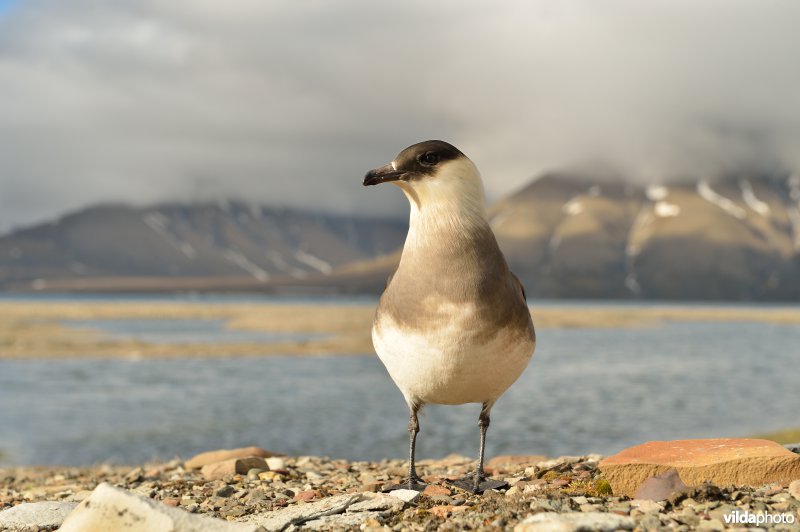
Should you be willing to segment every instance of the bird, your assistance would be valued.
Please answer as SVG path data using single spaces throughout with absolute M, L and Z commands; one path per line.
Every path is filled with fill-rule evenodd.
M 450 484 L 473 493 L 506 487 L 506 482 L 487 478 L 484 469 L 485 442 L 491 411 L 497 400 L 518 378 L 526 368 L 535 350 L 536 335 L 524 288 L 518 278 L 510 270 L 489 224 L 483 183 L 476 165 L 455 146 L 440 140 L 427 140 L 403 149 L 390 163 L 367 172 L 362 183 L 365 187 L 391 182 L 403 191 L 410 204 L 409 227 L 398 267 L 389 277 L 376 309 L 371 330 L 374 349 L 404 398 L 409 410 L 409 452 L 408 477 L 388 489 L 402 488 L 423 491 L 426 485 L 415 470 L 415 448 L 417 435 L 420 430 L 418 415 L 423 406 L 430 404 L 450 405 L 476 403 L 482 405 L 478 421 L 480 444 L 478 460 L 474 471 L 459 479 L 447 479 Z

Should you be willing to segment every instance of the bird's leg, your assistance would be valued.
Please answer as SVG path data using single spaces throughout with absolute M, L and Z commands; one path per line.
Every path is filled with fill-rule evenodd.
M 449 481 L 452 485 L 473 493 L 481 493 L 489 489 L 499 489 L 509 486 L 506 482 L 498 480 L 487 479 L 484 470 L 485 445 L 486 435 L 490 422 L 490 411 L 493 404 L 485 403 L 484 404 L 480 414 L 478 423 L 480 434 L 480 446 L 478 462 L 475 471 L 458 480 Z
M 408 426 L 409 438 L 409 462 L 408 477 L 398 484 L 392 485 L 384 489 L 384 491 L 389 491 L 397 489 L 408 489 L 418 491 L 424 491 L 426 485 L 416 472 L 415 463 L 415 451 L 416 437 L 419 430 L 418 414 L 419 406 L 415 405 L 410 405 L 410 413 Z

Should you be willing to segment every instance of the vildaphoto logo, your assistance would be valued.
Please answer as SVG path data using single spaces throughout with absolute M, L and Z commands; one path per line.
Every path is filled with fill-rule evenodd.
M 742 511 L 737 510 L 723 516 L 725 524 L 753 524 L 757 525 L 770 524 L 794 524 L 796 516 L 792 513 L 777 513 L 773 514 L 767 513 L 753 513 L 748 510 Z

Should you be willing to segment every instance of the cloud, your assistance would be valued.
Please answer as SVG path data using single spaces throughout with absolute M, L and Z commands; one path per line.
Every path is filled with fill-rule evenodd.
M 755 168 L 800 169 L 800 72 L 793 65 L 800 52 L 795 22 L 800 19 L 800 3 L 789 1 L 689 0 L 640 2 L 636 0 L 500 2 L 442 1 L 405 3 L 237 0 L 232 2 L 131 0 L 127 2 L 25 0 L 0 16 L 0 224 L 23 224 L 97 201 L 147 201 L 224 197 L 367 214 L 404 212 L 404 198 L 394 190 L 364 190 L 359 183 L 365 171 L 392 158 L 402 147 L 430 137 L 452 141 L 475 160 L 483 172 L 490 198 L 510 192 L 541 171 L 579 164 L 609 164 L 635 179 L 653 181 Z

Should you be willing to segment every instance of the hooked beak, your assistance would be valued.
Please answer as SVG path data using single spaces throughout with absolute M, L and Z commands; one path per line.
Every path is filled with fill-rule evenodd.
M 387 165 L 371 170 L 365 175 L 363 183 L 364 186 L 368 186 L 375 185 L 387 182 L 402 180 L 406 173 L 407 172 L 397 171 L 392 164 L 387 164 Z

